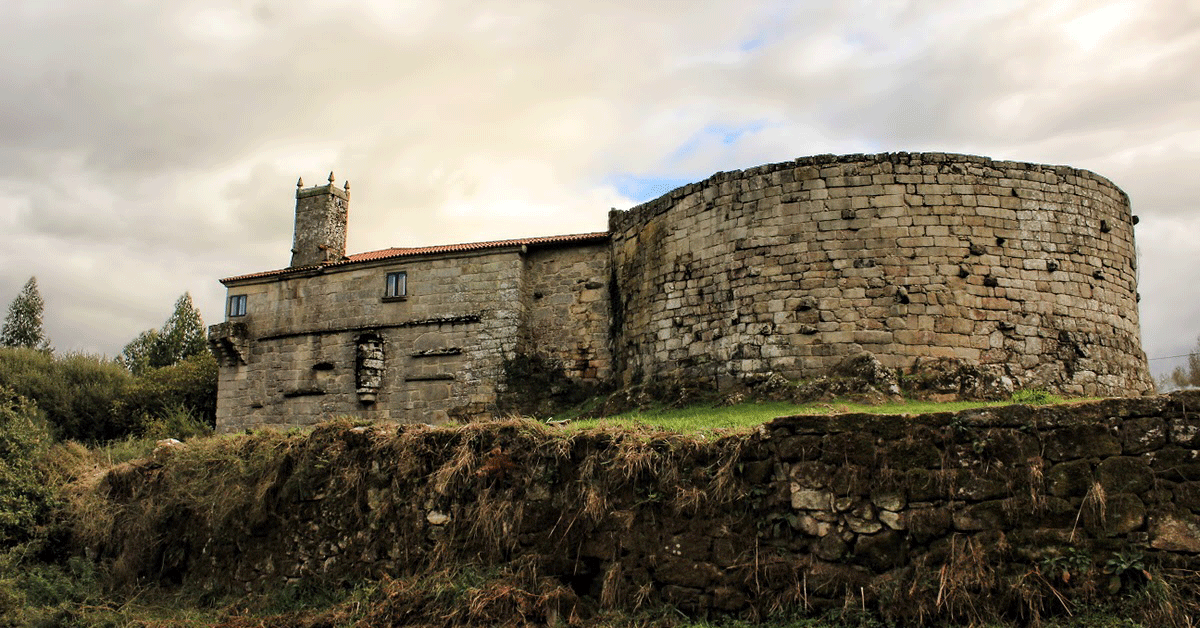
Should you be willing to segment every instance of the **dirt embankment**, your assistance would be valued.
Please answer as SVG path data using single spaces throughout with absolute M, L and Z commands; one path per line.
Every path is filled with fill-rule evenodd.
M 1143 618 L 1170 625 L 1198 615 L 1196 574 L 1200 564 L 1200 392 L 1049 407 L 1012 406 L 915 417 L 858 415 L 780 418 L 748 434 L 709 438 L 650 431 L 561 432 L 520 420 L 457 427 L 325 425 L 308 434 L 263 433 L 191 444 L 113 470 L 96 486 L 92 510 L 79 523 L 78 538 L 124 584 L 180 585 L 214 592 L 261 592 L 304 583 L 330 587 L 383 577 L 406 583 L 371 610 L 391 620 L 467 623 L 511 619 L 549 623 L 583 618 L 601 609 L 644 609 L 665 603 L 693 615 L 729 613 L 750 618 L 851 608 L 908 623 L 1007 618 L 1026 622 L 1091 604 L 1112 602 Z M 435 611 L 447 588 L 464 587 L 469 604 Z

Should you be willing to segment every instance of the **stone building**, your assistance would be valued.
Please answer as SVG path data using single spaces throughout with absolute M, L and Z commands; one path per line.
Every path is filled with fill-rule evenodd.
M 292 263 L 283 269 L 228 278 L 227 321 L 210 328 L 209 343 L 220 362 L 218 429 L 300 425 L 339 415 L 432 422 L 490 414 L 506 394 L 542 394 L 653 382 L 727 386 L 773 373 L 793 380 L 820 375 L 848 356 L 868 350 L 889 368 L 910 368 L 918 360 L 943 357 L 1002 368 L 1021 385 L 1077 395 L 1137 395 L 1152 389 L 1138 326 L 1136 254 L 1129 198 L 1111 182 L 1089 171 L 940 153 L 896 153 L 874 155 L 820 156 L 714 175 L 627 211 L 611 211 L 608 232 L 416 248 L 396 248 L 351 255 L 344 252 L 350 186 L 298 187 Z

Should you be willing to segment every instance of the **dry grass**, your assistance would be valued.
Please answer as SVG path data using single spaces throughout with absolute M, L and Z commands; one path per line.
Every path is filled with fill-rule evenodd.
M 1080 520 L 1086 512 L 1103 527 L 1107 517 L 1107 497 L 1106 492 L 1102 484 L 1097 481 L 1091 484 L 1081 503 L 1071 530 L 1070 541 L 1074 542 Z
M 653 429 L 563 432 L 518 419 L 450 427 L 406 426 L 363 427 L 340 421 L 302 433 L 264 432 L 241 436 L 194 439 L 181 449 L 105 468 L 95 463 L 70 486 L 78 539 L 109 565 L 113 584 L 128 590 L 187 568 L 191 578 L 207 579 L 206 588 L 228 582 L 226 573 L 204 571 L 203 564 L 185 562 L 212 539 L 242 536 L 247 528 L 273 521 L 278 503 L 322 503 L 357 505 L 346 515 L 395 535 L 394 557 L 426 574 L 467 564 L 502 564 L 516 556 L 530 491 L 547 483 L 562 507 L 558 522 L 542 533 L 556 553 L 570 552 L 602 527 L 627 529 L 634 521 L 620 514 L 648 506 L 691 515 L 718 501 L 726 504 L 745 491 L 737 472 L 738 438 L 720 444 Z M 474 593 L 467 601 L 472 617 L 502 608 L 520 615 L 538 612 L 530 586 L 498 585 Z M 603 572 L 605 597 L 612 606 L 649 603 L 647 582 L 631 583 L 622 569 L 609 567 Z M 420 529 L 387 528 L 389 521 L 440 508 L 458 503 L 432 543 Z
M 64 477 L 73 477 L 70 493 L 78 536 L 129 590 L 173 577 L 190 554 L 185 586 L 217 590 L 231 575 L 194 558 L 230 550 L 220 540 L 248 537 L 247 530 L 261 525 L 263 539 L 297 522 L 278 518 L 277 512 L 313 503 L 308 516 L 345 519 L 325 522 L 365 533 L 344 538 L 346 556 L 386 555 L 398 565 L 370 591 L 304 615 L 269 612 L 229 614 L 222 625 L 396 625 L 428 621 L 440 626 L 542 624 L 583 619 L 585 602 L 612 611 L 635 612 L 664 603 L 652 566 L 635 564 L 618 553 L 588 566 L 592 580 L 576 590 L 561 562 L 580 564 L 580 547 L 596 538 L 617 538 L 638 526 L 652 526 L 709 511 L 722 512 L 722 526 L 750 525 L 763 514 L 749 497 L 753 488 L 741 473 L 756 436 L 694 436 L 647 428 L 580 431 L 550 429 L 533 422 L 513 419 L 451 427 L 325 425 L 306 433 L 270 433 L 197 439 L 173 453 L 103 468 L 76 449 L 63 450 Z M 820 579 L 813 577 L 813 554 L 776 552 L 786 541 L 746 544 L 731 571 L 750 599 L 747 618 L 809 614 L 821 600 L 840 602 L 846 618 L 865 609 L 907 626 L 953 621 L 980 624 L 996 617 L 999 608 L 1035 623 L 1053 611 L 1072 610 L 1080 593 L 1020 566 L 1002 539 L 955 535 L 947 539 L 944 555 L 920 557 L 890 580 L 863 587 L 847 564 Z M 1194 610 L 1195 585 L 1180 577 L 1156 578 L 1139 606 L 1165 626 L 1182 626 L 1162 618 Z M 1030 504 L 1036 509 L 1045 483 L 1042 459 L 1028 459 Z M 1097 483 L 1083 501 L 1079 516 L 1104 517 L 1106 497 Z M 430 511 L 445 512 L 450 520 L 431 527 L 424 520 Z M 855 482 L 887 484 L 899 481 L 885 473 Z M 597 594 L 597 600 L 580 600 L 585 593 Z M 544 521 L 546 508 L 556 516 Z

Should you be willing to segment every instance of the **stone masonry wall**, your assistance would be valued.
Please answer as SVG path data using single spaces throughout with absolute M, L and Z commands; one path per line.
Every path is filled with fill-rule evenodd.
M 308 424 L 342 415 L 442 423 L 453 414 L 481 414 L 493 405 L 506 351 L 512 352 L 521 322 L 520 299 L 523 263 L 517 250 L 485 254 L 397 259 L 371 264 L 357 264 L 320 273 L 251 280 L 229 285 L 229 294 L 247 294 L 247 316 L 229 319 L 245 325 L 242 360 L 224 358 L 220 373 L 217 418 L 218 432 L 265 426 L 282 427 Z M 358 396 L 359 344 L 370 335 L 383 340 L 383 367 L 374 403 L 363 404 Z M 408 296 L 402 300 L 383 300 L 387 272 L 406 271 Z
M 562 377 L 594 389 L 611 376 L 607 243 L 438 257 L 420 256 L 331 268 L 322 271 L 234 281 L 228 293 L 247 295 L 247 315 L 213 327 L 229 341 L 234 325 L 241 325 L 236 349 L 223 352 L 218 391 L 217 430 L 305 425 L 342 415 L 436 423 L 495 413 L 498 392 L 504 392 L 505 363 L 518 357 L 546 359 Z M 366 404 L 361 392 L 363 341 L 377 338 L 382 344 L 382 365 Z M 407 272 L 407 296 L 402 300 L 382 299 L 387 272 Z M 523 391 L 535 396 L 551 391 Z
M 341 259 L 345 254 L 345 247 L 349 198 L 348 188 L 338 189 L 332 181 L 327 185 L 298 189 L 296 194 L 297 206 L 291 263 L 292 267 L 313 265 Z
M 647 380 L 693 380 L 723 386 L 748 376 L 776 372 L 793 379 L 817 376 L 850 355 L 866 349 L 890 367 L 908 367 L 921 358 L 952 357 L 976 363 L 1006 365 L 1021 385 L 1076 395 L 1136 395 L 1153 389 L 1139 337 L 1133 221 L 1127 196 L 1105 178 L 1074 168 L 999 161 L 963 155 L 898 153 L 877 155 L 821 156 L 716 175 L 629 210 L 609 214 L 616 284 L 614 357 L 616 374 L 624 385 Z
M 550 432 L 533 422 L 477 423 L 454 429 L 413 426 L 326 426 L 306 436 L 261 434 L 220 445 L 244 461 L 244 477 L 225 476 L 219 486 L 198 485 L 188 466 L 199 459 L 166 451 L 155 460 L 113 470 L 97 489 L 120 514 L 95 552 L 139 577 L 237 590 L 270 591 L 305 580 L 330 586 L 367 577 L 409 577 L 468 565 L 535 573 L 583 600 L 579 608 L 646 608 L 665 601 L 689 613 L 814 613 L 846 606 L 891 618 L 901 625 L 1022 618 L 1027 622 L 1140 592 L 1153 581 L 1177 613 L 1195 613 L 1200 544 L 1200 391 L 1047 407 L 1007 406 L 919 416 L 799 416 L 776 419 L 747 434 L 715 439 L 649 431 Z M 219 491 L 219 509 L 205 508 L 206 491 Z M 179 529 L 176 512 L 190 512 Z
M 551 245 L 417 254 L 403 258 L 342 260 L 348 190 L 325 185 L 297 191 L 297 254 L 305 266 L 227 280 L 230 295 L 248 296 L 248 314 L 215 326 L 209 340 L 221 363 L 217 429 L 306 424 L 341 414 L 436 423 L 496 411 L 543 412 L 547 399 L 562 401 L 587 388 L 648 382 L 717 387 L 764 381 L 770 373 L 794 380 L 821 376 L 850 356 L 869 351 L 889 368 L 910 369 L 923 359 L 949 358 L 1002 368 L 1016 386 L 1091 396 L 1137 396 L 1153 389 L 1139 337 L 1136 256 L 1128 197 L 1110 182 L 1088 171 L 959 155 L 898 153 L 877 155 L 821 156 L 717 175 L 632 209 L 610 213 L 610 243 L 565 241 Z M 408 270 L 409 296 L 402 300 L 381 300 L 385 273 Z
M 523 297 L 529 312 L 528 324 L 523 331 L 523 353 L 527 355 L 541 355 L 561 366 L 565 376 L 594 384 L 607 381 L 611 374 L 610 336 L 611 320 L 608 283 L 610 278 L 608 243 L 593 245 L 531 249 L 525 257 L 525 289 Z

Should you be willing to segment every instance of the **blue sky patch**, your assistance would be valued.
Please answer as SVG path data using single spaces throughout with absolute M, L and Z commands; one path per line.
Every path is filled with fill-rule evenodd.
M 738 47 L 741 52 L 751 52 L 765 45 L 766 41 L 766 36 L 762 34 L 759 34 L 740 43 Z
M 667 161 L 672 162 L 681 161 L 705 145 L 715 142 L 725 146 L 733 145 L 747 135 L 756 133 L 766 127 L 766 120 L 758 120 L 739 126 L 720 124 L 710 124 L 699 131 L 680 144 L 678 148 L 671 154 Z
M 758 120 L 743 125 L 711 124 L 704 127 L 684 141 L 664 160 L 666 164 L 677 164 L 685 160 L 697 151 L 714 145 L 731 146 L 746 136 L 756 133 L 767 126 L 766 120 Z M 618 174 L 607 177 L 604 182 L 615 187 L 619 193 L 638 202 L 642 202 L 656 198 L 680 186 L 701 180 L 710 173 L 699 173 L 696 177 L 690 178 L 648 176 L 629 174 Z
M 678 187 L 694 182 L 700 179 L 692 179 L 665 177 L 650 177 L 627 174 L 619 174 L 608 177 L 605 182 L 615 187 L 619 193 L 639 203 L 657 198 Z

